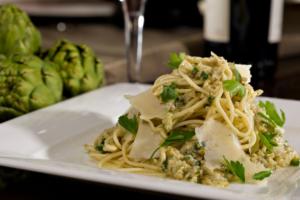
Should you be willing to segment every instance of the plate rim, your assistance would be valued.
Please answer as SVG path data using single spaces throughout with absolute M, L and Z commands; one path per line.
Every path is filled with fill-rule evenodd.
M 183 188 L 178 188 L 178 184 L 171 185 L 167 183 L 164 188 L 159 185 L 161 184 L 154 184 L 151 182 L 144 182 L 143 178 L 142 180 L 137 179 L 128 182 L 129 179 L 122 176 L 118 177 L 113 177 L 110 175 L 99 173 L 96 177 L 94 173 L 90 173 L 85 170 L 79 171 L 76 167 L 72 167 L 66 162 L 49 160 L 19 158 L 11 156 L 3 156 L 0 151 L 0 166 L 3 166 L 49 174 L 95 182 L 106 184 L 151 191 L 167 193 L 182 196 L 208 198 L 212 199 L 216 198 L 229 199 L 247 199 L 260 198 L 262 197 L 247 193 L 239 195 L 229 190 L 223 189 L 217 191 L 215 187 L 175 180 L 167 179 L 165 181 L 183 184 L 187 186 L 195 185 L 191 188 L 197 187 L 202 188 L 197 191 L 191 191 L 191 189 Z M 35 115 L 35 113 L 50 109 L 50 110 L 59 105 L 66 104 L 77 99 L 90 94 L 100 92 L 104 89 L 121 86 L 128 86 L 140 87 L 145 90 L 149 85 L 145 84 L 117 83 L 77 96 L 47 107 L 35 111 L 10 120 L 0 123 L 0 127 L 6 124 L 14 124 L 15 120 L 17 122 L 30 117 L 31 115 Z M 288 102 L 300 104 L 300 101 L 295 100 L 270 97 L 260 97 L 260 99 L 271 99 Z M 47 161 L 54 165 L 47 165 Z M 71 165 L 75 166 L 78 164 L 71 163 Z M 69 168 L 63 168 L 68 165 Z M 108 170 L 112 172 L 116 170 Z M 205 189 L 205 192 L 201 191 Z M 57 164 L 55 167 L 54 163 Z

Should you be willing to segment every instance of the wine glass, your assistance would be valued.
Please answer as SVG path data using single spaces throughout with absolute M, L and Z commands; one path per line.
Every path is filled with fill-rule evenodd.
M 124 14 L 125 28 L 125 42 L 126 48 L 127 70 L 127 74 L 129 82 L 141 82 L 141 71 L 142 49 L 143 32 L 144 20 L 144 12 L 146 0 L 120 0 L 122 4 L 123 14 Z

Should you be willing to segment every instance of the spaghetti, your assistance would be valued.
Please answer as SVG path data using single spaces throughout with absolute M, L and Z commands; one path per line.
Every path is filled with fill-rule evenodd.
M 144 107 L 131 102 L 132 107 L 125 116 L 128 121 L 135 119 L 138 126 L 134 133 L 120 122 L 113 127 L 104 131 L 96 140 L 93 145 L 86 145 L 86 149 L 91 158 L 98 163 L 98 166 L 129 172 L 168 177 L 200 183 L 213 185 L 226 186 L 229 182 L 238 181 L 234 171 L 230 171 L 220 158 L 218 167 L 209 167 L 213 163 L 207 163 L 212 159 L 207 157 L 211 154 L 218 155 L 217 148 L 208 149 L 210 144 L 220 144 L 207 141 L 208 147 L 198 139 L 197 127 L 205 127 L 208 121 L 224 127 L 224 135 L 226 129 L 238 143 L 231 142 L 227 143 L 236 146 L 231 149 L 241 149 L 239 155 L 236 160 L 239 160 L 250 174 L 251 169 L 247 170 L 247 162 L 258 169 L 273 169 L 288 166 L 293 160 L 298 159 L 298 154 L 282 140 L 282 132 L 278 125 L 274 124 L 266 109 L 255 104 L 255 98 L 261 94 L 261 90 L 254 91 L 249 82 L 250 77 L 235 65 L 212 53 L 211 57 L 205 58 L 185 56 L 178 67 L 174 69 L 172 73 L 160 76 L 146 95 L 153 96 L 149 98 L 141 97 L 127 97 L 130 98 L 141 98 L 144 103 Z M 181 141 L 177 138 L 185 138 L 187 131 L 197 131 L 191 138 Z M 159 105 L 151 107 L 155 102 L 148 103 L 152 97 L 154 101 L 158 101 Z M 261 135 L 272 131 L 272 138 L 268 136 L 264 138 Z M 266 148 L 270 150 L 272 146 L 272 158 L 268 160 L 269 153 Z M 226 83 L 233 83 L 232 87 L 226 88 Z M 264 139 L 273 144 L 268 145 Z M 224 150 L 232 148 L 229 146 Z M 240 160 L 248 161 L 244 163 Z

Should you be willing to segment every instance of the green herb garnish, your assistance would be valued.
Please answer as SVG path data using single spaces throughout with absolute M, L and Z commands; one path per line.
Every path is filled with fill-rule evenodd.
M 243 165 L 244 164 L 242 164 L 238 161 L 229 161 L 224 157 L 226 156 L 223 156 L 225 163 L 226 168 L 234 175 L 239 178 L 242 183 L 245 183 L 245 169 Z
M 180 96 L 176 98 L 175 101 L 175 106 L 177 107 L 181 107 L 185 105 L 185 99 L 181 96 Z
M 239 72 L 236 68 L 234 64 L 233 73 L 234 71 L 235 80 L 239 82 L 241 82 L 241 76 Z
M 199 71 L 197 67 L 195 66 L 193 66 L 192 73 L 194 75 L 196 75 Z
M 200 76 L 203 80 L 207 80 L 209 78 L 209 74 L 203 71 Z
M 199 150 L 204 146 L 199 143 L 199 142 L 195 142 L 194 145 L 194 151 L 197 151 Z
M 290 161 L 290 165 L 293 166 L 299 166 L 300 165 L 300 161 L 299 158 L 294 158 Z
M 260 107 L 264 109 L 266 113 L 273 122 L 277 125 L 281 127 L 284 125 L 286 118 L 285 119 L 285 114 L 281 109 L 280 112 L 281 114 L 279 115 L 274 104 L 272 102 L 268 101 L 264 102 L 260 101 L 259 104 Z
M 266 170 L 268 171 L 263 171 L 256 173 L 253 175 L 253 179 L 258 180 L 263 180 L 265 178 L 269 177 L 272 173 L 272 171 L 270 170 Z
M 173 83 L 170 85 L 164 86 L 163 89 L 162 93 L 160 95 L 163 102 L 168 102 L 170 100 L 175 100 L 178 96 L 176 89 L 176 87 L 174 83 Z
M 245 97 L 244 96 L 246 92 L 246 89 L 245 88 L 241 83 L 236 80 L 227 80 L 223 81 L 223 88 L 228 91 L 229 91 L 231 96 L 235 96 L 237 95 L 241 97 Z
M 131 133 L 135 135 L 137 133 L 138 129 L 138 121 L 135 115 L 134 114 L 133 118 L 128 118 L 128 116 L 127 115 L 123 115 L 119 117 L 118 122 L 123 128 L 127 130 Z
M 171 145 L 175 143 L 182 143 L 190 139 L 195 135 L 195 131 L 191 131 L 177 130 L 173 130 L 175 131 L 171 131 L 171 133 L 159 147 L 155 149 L 150 158 L 152 158 L 159 149 L 160 148 L 162 147 Z
M 186 53 L 178 53 L 180 54 L 175 53 L 171 53 L 169 57 L 168 66 L 169 67 L 173 69 L 177 69 L 184 59 L 186 55 L 184 54 Z
M 233 79 L 239 82 L 241 82 L 241 76 L 239 72 L 236 68 L 235 63 L 229 63 L 229 65 L 234 75 L 235 79 Z
M 276 126 L 275 122 L 272 120 L 265 114 L 261 112 L 258 112 L 258 115 L 262 118 L 263 118 L 265 123 L 266 123 L 273 128 L 277 127 Z
M 270 133 L 259 133 L 260 141 L 261 139 L 262 144 L 266 146 L 266 148 L 270 151 L 272 151 L 274 146 L 278 146 L 278 144 L 273 140 L 275 135 Z
M 168 158 L 167 158 L 163 161 L 162 166 L 163 171 L 166 171 L 168 168 Z
M 161 147 L 164 146 L 168 146 L 175 143 L 180 142 L 184 142 L 190 139 L 195 135 L 195 131 L 187 131 L 179 130 L 175 130 L 171 132 L 171 133 L 161 145 Z
M 212 96 L 208 96 L 206 105 L 209 106 L 213 103 L 214 97 Z
M 236 68 L 234 64 L 231 65 L 233 65 L 232 68 L 234 75 L 235 79 L 229 80 L 227 80 L 223 81 L 223 88 L 228 91 L 229 91 L 231 96 L 235 96 L 237 95 L 241 97 L 244 97 L 246 90 L 244 86 L 241 82 L 241 76 L 239 72 Z
M 104 153 L 104 149 L 103 151 L 104 145 L 104 141 L 106 140 L 102 140 L 102 142 L 101 143 L 96 145 L 95 148 L 95 149 L 101 153 Z

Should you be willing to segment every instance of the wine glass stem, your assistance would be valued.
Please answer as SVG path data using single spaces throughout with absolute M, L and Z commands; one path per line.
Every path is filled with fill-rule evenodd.
M 125 43 L 126 47 L 127 67 L 127 74 L 129 82 L 137 82 L 141 81 L 141 70 L 142 50 L 143 35 L 144 17 L 144 3 L 141 3 L 138 9 L 139 10 L 132 11 L 128 10 L 128 5 L 126 4 L 126 0 L 124 0 L 122 4 L 123 4 L 123 8 L 125 23 Z

